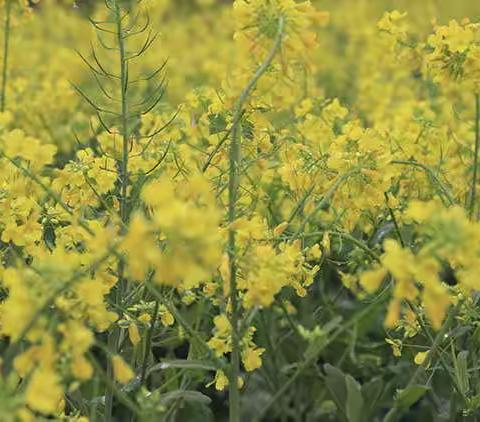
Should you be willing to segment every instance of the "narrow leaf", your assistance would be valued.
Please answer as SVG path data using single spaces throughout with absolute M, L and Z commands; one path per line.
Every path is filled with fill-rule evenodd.
M 430 387 L 422 385 L 414 385 L 399 391 L 396 397 L 396 406 L 400 408 L 408 408 L 410 407 L 423 397 L 426 392 L 430 390 Z
M 364 400 L 362 394 L 360 385 L 352 376 L 347 374 L 345 377 L 346 388 L 347 392 L 346 413 L 349 422 L 359 422 L 363 420 L 363 414 Z

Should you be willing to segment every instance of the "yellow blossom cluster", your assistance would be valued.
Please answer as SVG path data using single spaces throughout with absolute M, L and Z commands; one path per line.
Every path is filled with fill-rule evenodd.
M 320 351 L 329 334 L 323 327 L 307 328 L 295 312 L 316 301 L 326 285 L 343 284 L 362 299 L 381 291 L 390 298 L 384 316 L 387 330 L 401 327 L 410 339 L 418 333 L 425 318 L 434 330 L 440 330 L 452 308 L 480 289 L 476 278 L 480 263 L 478 207 L 480 131 L 480 24 L 439 15 L 432 25 L 431 6 L 406 4 L 405 11 L 386 10 L 385 2 L 258 0 L 175 2 L 170 0 L 133 2 L 112 0 L 86 5 L 44 0 L 37 2 L 4 0 L 0 5 L 5 24 L 0 92 L 0 341 L 2 352 L 0 388 L 9 400 L 0 400 L 0 417 L 8 421 L 79 420 L 100 414 L 110 421 L 123 405 L 133 415 L 156 421 L 176 410 L 177 397 L 189 396 L 184 390 L 212 385 L 235 396 L 245 383 L 256 382 L 263 363 L 282 379 L 269 336 L 292 332 Z M 415 355 L 414 363 L 426 366 L 434 354 L 424 350 Z M 401 355 L 402 341 L 386 338 L 397 356 Z M 446 270 L 455 276 L 455 288 L 445 281 Z
M 427 65 L 432 73 L 434 81 L 440 83 L 448 83 L 449 80 L 457 80 L 463 82 L 467 89 L 472 88 L 478 92 L 480 81 L 480 69 L 479 65 L 480 51 L 479 43 L 480 39 L 479 25 L 472 23 L 467 20 L 461 23 L 453 20 L 447 25 L 439 25 L 428 39 L 428 45 L 434 50 L 426 57 Z

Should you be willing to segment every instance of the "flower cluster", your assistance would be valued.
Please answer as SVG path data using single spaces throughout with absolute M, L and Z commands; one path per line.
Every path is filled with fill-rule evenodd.
M 0 5 L 5 21 L 0 96 L 0 347 L 2 351 L 0 414 L 6 421 L 56 420 L 123 419 L 122 409 L 143 421 L 185 417 L 183 402 L 207 402 L 200 391 L 228 389 L 233 407 L 239 393 L 260 385 L 273 400 L 303 374 L 305 366 L 330 356 L 323 350 L 339 338 L 342 349 L 349 341 L 353 362 L 358 335 L 363 336 L 357 316 L 341 325 L 331 309 L 346 313 L 365 304 L 364 299 L 389 297 L 383 313 L 388 343 L 399 358 L 405 344 L 425 329 L 427 341 L 458 314 L 473 327 L 479 324 L 473 301 L 480 262 L 478 210 L 480 131 L 480 25 L 466 20 L 430 25 L 429 9 L 421 1 L 406 12 L 378 10 L 367 2 L 337 2 L 331 14 L 317 9 L 314 2 L 289 0 L 236 0 L 229 6 L 209 0 L 129 2 L 113 0 L 86 5 L 44 0 L 37 2 L 4 0 Z M 437 355 L 429 350 L 419 350 L 412 362 L 426 368 Z M 154 30 L 160 29 L 161 49 L 156 49 Z M 403 340 L 394 337 L 395 330 L 404 332 Z M 319 413 L 303 418 L 317 421 Z M 91 12 L 90 23 L 81 14 Z
M 434 81 L 440 83 L 447 83 L 451 80 L 457 80 L 463 82 L 467 88 L 471 87 L 478 92 L 480 81 L 480 69 L 479 65 L 480 51 L 480 38 L 479 25 L 465 21 L 460 24 L 456 21 L 452 19 L 447 26 L 438 26 L 435 31 L 428 39 L 428 45 L 434 50 L 426 57 L 428 66 L 432 74 Z

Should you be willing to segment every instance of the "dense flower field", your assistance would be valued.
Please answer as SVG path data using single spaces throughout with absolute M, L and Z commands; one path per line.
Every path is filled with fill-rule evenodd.
M 0 0 L 0 421 L 315 421 L 473 421 L 480 417 L 480 296 L 480 160 L 480 6 L 474 0 L 233 0 Z

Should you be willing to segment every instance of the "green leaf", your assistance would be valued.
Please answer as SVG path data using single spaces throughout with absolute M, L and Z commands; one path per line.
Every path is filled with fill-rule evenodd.
M 210 135 L 216 134 L 225 131 L 227 127 L 227 122 L 223 114 L 210 114 L 208 115 L 209 125 L 209 131 Z
M 377 404 L 383 393 L 384 384 L 382 378 L 375 378 L 370 381 L 362 386 L 362 396 L 367 399 L 364 410 L 366 420 L 371 420 L 375 412 Z
M 244 119 L 241 124 L 242 130 L 242 136 L 247 139 L 252 140 L 253 140 L 254 136 L 254 127 L 253 123 L 245 119 Z
M 466 395 L 469 390 L 468 362 L 467 360 L 468 356 L 468 351 L 465 350 L 458 353 L 456 357 L 454 355 L 454 360 L 455 376 L 457 380 L 457 383 L 462 394 Z
M 326 376 L 325 380 L 327 389 L 329 390 L 330 394 L 338 409 L 346 418 L 347 415 L 346 408 L 345 408 L 347 401 L 347 388 L 344 373 L 337 368 L 329 364 L 325 364 L 324 369 Z
M 48 224 L 43 227 L 43 238 L 46 245 L 52 251 L 55 247 L 56 236 L 55 229 L 49 224 Z
M 349 422 L 359 422 L 363 420 L 363 414 L 364 400 L 362 395 L 361 386 L 351 375 L 347 374 L 345 377 L 346 388 L 347 392 L 346 413 Z
M 475 346 L 478 347 L 480 346 L 480 326 L 477 326 L 473 333 L 471 337 L 471 339 Z
M 419 400 L 426 392 L 430 390 L 430 387 L 422 385 L 413 385 L 397 392 L 396 401 L 396 406 L 400 408 L 409 408 Z

